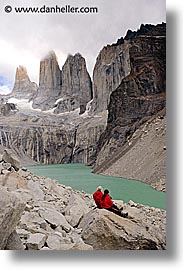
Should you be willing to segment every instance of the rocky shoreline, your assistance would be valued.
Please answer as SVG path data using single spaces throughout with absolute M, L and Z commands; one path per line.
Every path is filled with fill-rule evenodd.
M 25 168 L 21 168 L 17 159 L 9 152 L 4 152 L 0 157 L 0 249 L 19 250 L 122 250 L 139 250 L 143 249 L 152 250 L 162 250 L 166 249 L 166 211 L 164 210 L 137 204 L 131 201 L 126 204 L 121 201 L 116 201 L 117 204 L 124 207 L 125 211 L 128 211 L 129 217 L 125 218 L 120 217 L 104 209 L 97 209 L 91 194 L 74 190 L 46 177 L 38 177 Z

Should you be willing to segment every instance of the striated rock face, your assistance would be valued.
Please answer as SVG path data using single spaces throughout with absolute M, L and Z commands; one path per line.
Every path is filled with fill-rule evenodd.
M 166 25 L 167 24 L 163 23 L 156 26 L 149 24 L 143 25 L 143 23 L 138 31 L 133 31 L 129 30 L 124 38 L 119 38 L 116 44 L 114 44 L 105 46 L 98 55 L 94 69 L 93 76 L 93 103 L 92 110 L 96 113 L 101 111 L 106 110 L 110 100 L 110 96 L 113 91 L 118 87 L 122 80 L 128 75 L 136 68 L 140 65 L 141 60 L 143 56 L 147 58 L 147 64 L 150 60 L 149 59 L 152 51 L 157 53 L 158 49 L 158 45 L 162 42 L 163 36 L 165 41 L 166 31 Z M 144 64 L 146 61 L 144 57 Z M 161 54 L 160 50 L 158 54 Z M 133 58 L 135 58 L 135 63 L 133 59 Z
M 35 82 L 31 82 L 29 76 L 28 76 L 26 68 L 22 66 L 19 66 L 16 71 L 15 81 L 12 93 L 8 96 L 13 97 L 20 99 L 22 98 L 27 99 L 32 99 L 35 95 L 37 91 L 38 87 L 36 83 Z
M 9 118 L 9 120 L 5 117 L 0 124 L 0 146 L 13 150 L 15 154 L 19 156 L 24 165 L 33 164 L 31 160 L 36 162 L 45 164 L 68 163 L 72 162 L 79 163 L 87 163 L 91 164 L 95 161 L 96 155 L 96 144 L 99 139 L 101 134 L 106 128 L 107 113 L 104 113 L 96 117 L 88 117 L 76 116 L 75 121 L 71 117 L 69 121 L 62 122 L 63 118 L 59 119 L 56 115 L 50 117 L 48 121 L 45 117 L 28 117 L 21 114 Z
M 47 110 L 53 107 L 54 104 L 61 92 L 61 83 L 62 85 L 61 71 L 58 64 L 56 55 L 54 51 L 50 51 L 46 57 L 40 62 L 39 88 L 37 94 L 34 99 L 33 102 L 33 108 L 38 108 L 42 110 Z
M 85 59 L 78 53 L 73 56 L 69 55 L 63 67 L 62 68 L 62 85 L 61 100 L 57 103 L 56 108 L 54 112 L 57 113 L 62 113 L 68 111 L 72 111 L 78 108 L 80 108 L 80 114 L 84 113 L 85 109 L 86 109 L 86 105 L 92 98 L 92 84 L 91 79 L 87 70 L 86 65 Z
M 81 123 L 79 125 L 76 129 L 75 136 L 75 144 L 73 152 L 72 161 L 73 162 L 78 162 L 85 163 L 91 165 L 93 165 L 95 161 L 96 157 L 96 155 L 97 143 L 101 135 L 104 131 L 106 127 L 107 116 L 107 112 L 104 112 L 99 115 L 95 117 L 87 118 Z
M 72 154 L 74 143 L 74 130 L 66 130 L 60 127 L 42 126 L 36 126 L 36 129 L 34 126 L 28 125 L 28 127 L 24 126 L 25 127 L 19 127 L 17 126 L 13 127 L 5 126 L 1 126 L 0 133 L 0 144 L 4 146 L 4 147 L 16 149 L 20 154 L 24 154 L 33 160 L 39 163 L 49 164 L 58 163 L 66 163 L 70 162 Z
M 136 129 L 150 118 L 165 108 L 166 104 L 166 78 L 165 74 L 166 62 L 166 39 L 164 35 L 167 26 L 163 25 L 163 28 L 161 28 L 154 26 L 148 34 L 136 36 L 129 42 L 130 46 L 129 51 L 131 71 L 129 75 L 124 78 L 118 88 L 112 92 L 108 109 L 109 113 L 106 131 L 102 134 L 98 143 L 98 154 L 97 163 L 95 171 L 98 172 L 105 168 L 105 166 L 110 159 L 117 154 L 122 147 L 132 135 Z
M 121 82 L 122 79 L 130 73 L 131 68 L 130 66 L 129 47 L 128 43 L 123 43 L 125 44 L 107 46 L 102 49 L 97 58 L 93 73 L 93 98 L 92 111 L 96 113 L 106 110 L 109 102 L 111 92 L 117 88 Z

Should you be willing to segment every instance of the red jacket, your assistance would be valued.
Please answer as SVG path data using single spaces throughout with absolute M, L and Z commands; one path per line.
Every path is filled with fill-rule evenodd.
M 101 208 L 101 200 L 103 196 L 103 193 L 99 190 L 97 190 L 93 195 L 93 197 L 97 206 L 100 208 Z
M 105 197 L 101 202 L 101 207 L 107 209 L 111 208 L 113 206 L 113 202 L 109 195 L 107 193 Z

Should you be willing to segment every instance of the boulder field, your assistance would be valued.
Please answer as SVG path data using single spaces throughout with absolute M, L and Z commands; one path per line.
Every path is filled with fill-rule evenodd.
M 75 190 L 56 181 L 45 177 L 38 177 L 25 168 L 19 166 L 18 160 L 10 153 L 7 151 L 0 155 L 0 249 L 17 250 L 127 250 L 162 250 L 166 249 L 166 211 L 152 207 L 146 206 L 130 201 L 126 204 L 121 201 L 115 201 L 119 206 L 123 206 L 124 210 L 128 212 L 128 218 L 123 218 L 104 209 L 97 209 L 91 194 Z

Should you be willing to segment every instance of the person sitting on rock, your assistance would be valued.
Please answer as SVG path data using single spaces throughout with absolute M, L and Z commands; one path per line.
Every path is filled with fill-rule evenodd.
M 101 208 L 107 209 L 108 210 L 122 217 L 127 217 L 128 215 L 128 213 L 124 213 L 120 212 L 123 210 L 123 207 L 119 209 L 113 202 L 111 197 L 109 195 L 109 191 L 110 190 L 106 189 L 104 190 L 104 194 L 101 201 Z
M 101 200 L 103 196 L 102 188 L 100 185 L 95 192 L 94 191 L 93 197 L 96 204 L 99 209 L 101 209 Z

